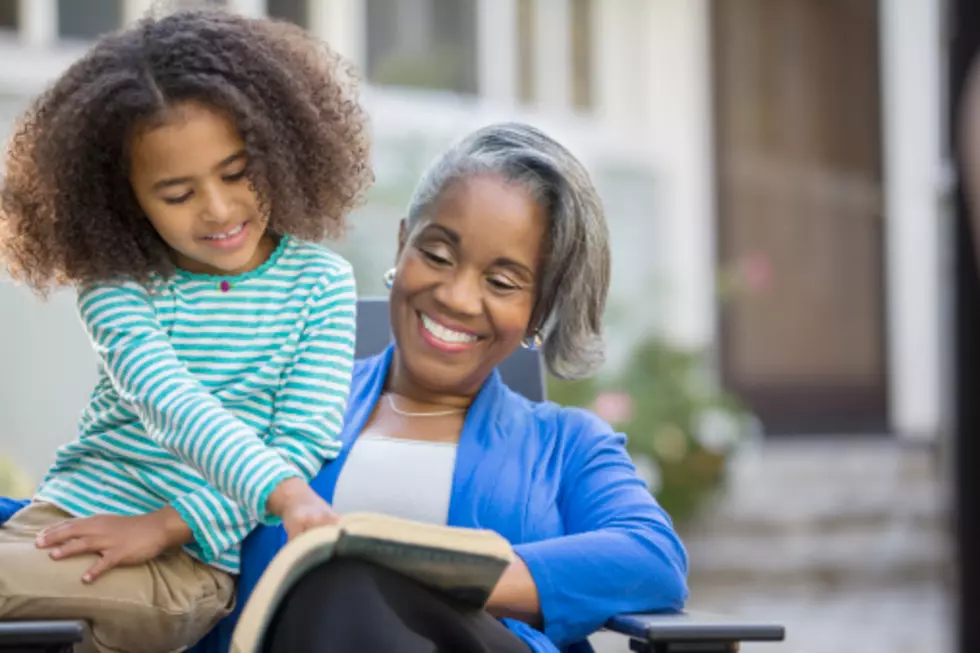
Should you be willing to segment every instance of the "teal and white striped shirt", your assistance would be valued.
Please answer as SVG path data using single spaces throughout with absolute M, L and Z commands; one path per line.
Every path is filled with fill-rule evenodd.
M 101 514 L 137 515 L 172 505 L 195 533 L 187 552 L 207 563 L 234 573 L 238 571 L 240 542 L 258 522 L 274 523 L 265 506 L 269 495 L 279 482 L 290 477 L 312 478 L 326 460 L 336 457 L 354 359 L 356 294 L 352 268 L 343 258 L 317 245 L 285 237 L 267 262 L 254 271 L 235 277 L 215 277 L 182 272 L 145 286 L 133 282 L 84 288 L 78 295 L 79 312 L 101 362 L 100 378 L 80 421 L 80 438 L 60 448 L 55 462 L 35 496 L 37 500 L 51 502 L 77 517 Z M 219 282 L 230 282 L 225 292 Z

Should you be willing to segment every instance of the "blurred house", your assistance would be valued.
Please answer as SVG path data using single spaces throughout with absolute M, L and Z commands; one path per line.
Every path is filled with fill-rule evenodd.
M 734 464 L 724 504 L 686 537 L 691 551 L 695 605 L 787 622 L 792 641 L 773 651 L 941 651 L 944 605 L 937 577 L 947 560 L 941 491 L 930 449 L 895 444 L 938 443 L 945 429 L 949 270 L 944 88 L 947 43 L 942 0 L 225 0 L 240 12 L 286 18 L 312 30 L 357 64 L 367 82 L 364 98 L 372 117 L 377 183 L 341 251 L 353 261 L 362 294 L 382 293 L 381 275 L 394 258 L 397 222 L 421 169 L 451 138 L 492 120 L 523 119 L 547 129 L 583 159 L 597 182 L 610 218 L 614 254 L 609 329 L 612 367 L 629 355 L 631 343 L 651 331 L 707 351 L 721 379 L 756 410 L 769 436 L 765 449 Z M 95 361 L 75 317 L 71 292 L 56 293 L 46 304 L 0 278 L 0 454 L 10 454 L 36 477 L 44 471 L 56 446 L 74 437 L 77 417 L 95 379 Z M 12 118 L 97 35 L 141 17 L 153 0 L 0 0 L 0 132 L 8 134 Z
M 626 355 L 632 339 L 655 328 L 680 343 L 707 348 L 723 380 L 753 406 L 770 434 L 873 435 L 932 442 L 943 429 L 943 355 L 947 329 L 942 82 L 945 43 L 939 0 L 430 0 L 225 0 L 238 12 L 282 17 L 311 29 L 359 65 L 368 83 L 364 96 L 372 115 L 378 183 L 342 251 L 354 261 L 364 293 L 381 292 L 380 275 L 393 258 L 397 220 L 420 169 L 450 139 L 481 123 L 504 118 L 527 119 L 551 131 L 586 161 L 606 201 L 613 229 L 614 273 L 610 334 L 613 361 Z M 23 290 L 0 282 L 0 445 L 9 450 L 11 441 L 32 471 L 41 471 L 54 446 L 70 438 L 96 369 L 65 292 L 42 305 Z M 152 0 L 0 0 L 0 129 L 8 134 L 13 116 L 99 34 L 125 25 L 151 8 Z

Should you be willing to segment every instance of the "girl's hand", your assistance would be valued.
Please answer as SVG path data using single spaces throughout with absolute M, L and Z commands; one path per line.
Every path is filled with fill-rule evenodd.
M 46 529 L 38 535 L 36 543 L 39 548 L 51 548 L 50 557 L 57 560 L 84 554 L 95 554 L 100 556 L 82 577 L 83 582 L 90 583 L 114 567 L 136 565 L 152 560 L 169 549 L 189 542 L 193 535 L 174 508 L 168 507 L 155 512 L 138 516 L 103 515 L 67 520 Z
M 319 496 L 306 482 L 298 478 L 291 478 L 280 483 L 268 498 L 268 510 L 281 518 L 289 540 L 308 530 L 319 526 L 336 524 L 340 517 L 326 501 Z

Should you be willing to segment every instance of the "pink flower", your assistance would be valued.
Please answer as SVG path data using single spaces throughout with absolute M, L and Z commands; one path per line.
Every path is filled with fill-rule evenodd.
M 773 277 L 771 265 L 769 259 L 764 255 L 758 254 L 754 254 L 743 259 L 740 266 L 742 281 L 745 287 L 751 292 L 760 292 L 766 290 L 771 285 Z
M 629 394 L 622 392 L 607 392 L 599 395 L 595 401 L 592 410 L 600 417 L 611 424 L 616 425 L 627 423 L 632 418 L 633 412 L 633 402 L 632 398 Z

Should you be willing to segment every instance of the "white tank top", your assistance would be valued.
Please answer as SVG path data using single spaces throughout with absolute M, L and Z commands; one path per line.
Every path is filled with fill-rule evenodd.
M 447 521 L 457 449 L 456 443 L 433 442 L 393 438 L 365 433 L 357 438 L 340 473 L 336 485 L 332 505 L 341 515 L 352 512 L 370 511 L 424 522 L 445 525 Z

